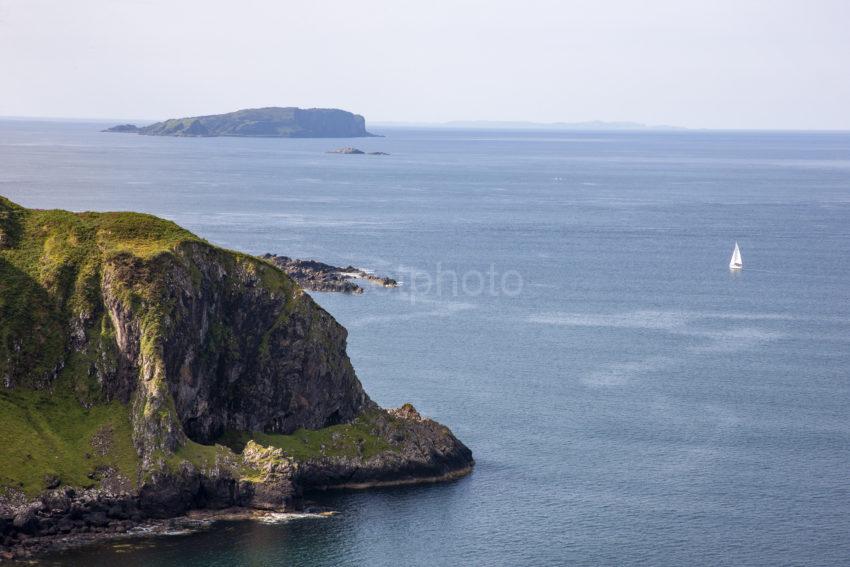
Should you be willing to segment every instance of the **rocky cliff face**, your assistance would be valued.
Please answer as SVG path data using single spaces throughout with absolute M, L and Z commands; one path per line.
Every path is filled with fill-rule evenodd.
M 30 252 L 34 266 L 14 262 L 34 271 L 28 283 L 32 294 L 16 300 L 32 303 L 29 310 L 47 310 L 42 320 L 60 347 L 16 357 L 24 343 L 33 343 L 32 326 L 20 325 L 11 312 L 5 324 L 6 383 L 50 388 L 62 373 L 75 372 L 95 379 L 100 390 L 94 397 L 132 403 L 134 440 L 141 454 L 147 457 L 158 451 L 175 452 L 185 437 L 207 445 L 228 429 L 288 434 L 299 428 L 319 428 L 349 421 L 371 405 L 345 354 L 346 331 L 281 271 L 261 260 L 216 248 L 164 221 L 134 214 L 78 215 L 61 212 L 33 212 L 6 206 L 24 240 L 15 252 Z M 84 353 L 90 367 L 66 369 L 75 353 Z M 157 241 L 156 231 L 175 230 L 174 243 Z M 7 253 L 3 259 L 7 270 L 17 254 Z M 48 368 L 47 375 L 32 375 L 37 368 Z M 145 222 L 153 234 L 145 235 Z
M 259 260 L 230 253 L 200 242 L 184 242 L 171 252 L 146 261 L 122 253 L 104 264 L 101 288 L 104 308 L 115 331 L 119 359 L 123 361 L 123 371 L 102 380 L 107 396 L 133 402 L 136 441 L 142 454 L 177 448 L 183 435 L 196 442 L 210 444 L 227 430 L 290 433 L 301 427 L 314 429 L 350 421 L 372 404 L 362 389 L 345 352 L 346 331 L 287 277 Z
M 123 133 L 137 133 L 145 135 L 192 137 L 236 136 L 241 137 L 343 138 L 374 136 L 365 129 L 365 120 L 362 116 L 338 109 L 311 109 L 270 107 L 257 109 L 246 109 L 224 114 L 171 119 L 143 127 L 137 127 L 131 124 L 118 125 L 104 131 Z
M 379 409 L 364 392 L 345 351 L 347 332 L 285 273 L 267 261 L 214 247 L 168 221 L 130 213 L 75 213 L 24 209 L 0 197 L 0 440 L 5 452 L 0 467 L 0 548 L 19 549 L 26 538 L 104 529 L 101 516 L 118 507 L 116 530 L 139 517 L 171 516 L 196 507 L 249 506 L 272 510 L 296 505 L 302 489 L 450 477 L 470 470 L 472 455 L 447 429 L 408 410 L 396 414 Z

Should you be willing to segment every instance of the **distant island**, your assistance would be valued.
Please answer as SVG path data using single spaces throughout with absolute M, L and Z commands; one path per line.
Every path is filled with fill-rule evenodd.
M 666 125 L 653 125 L 636 122 L 620 121 L 604 121 L 558 122 L 546 123 L 526 121 L 505 121 L 473 120 L 471 121 L 453 121 L 437 123 L 391 122 L 382 122 L 383 126 L 434 128 L 445 128 L 483 130 L 542 130 L 599 131 L 670 131 L 687 130 L 682 127 Z
M 337 109 L 304 109 L 292 107 L 268 107 L 256 109 L 246 109 L 224 114 L 171 119 L 141 127 L 131 124 L 123 124 L 108 128 L 103 132 L 124 133 L 133 133 L 147 135 L 189 137 L 215 137 L 224 136 L 247 137 L 304 138 L 331 138 L 376 137 L 366 130 L 364 116 Z

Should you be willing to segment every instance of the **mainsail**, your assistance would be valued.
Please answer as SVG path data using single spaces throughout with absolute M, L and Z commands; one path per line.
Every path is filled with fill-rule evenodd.
M 743 267 L 741 254 L 740 249 L 736 241 L 734 249 L 732 256 L 730 260 L 729 269 L 732 270 L 739 270 Z

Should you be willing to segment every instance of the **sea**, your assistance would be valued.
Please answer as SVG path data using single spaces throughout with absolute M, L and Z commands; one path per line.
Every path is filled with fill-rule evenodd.
M 385 408 L 410 402 L 423 414 L 446 424 L 472 449 L 477 464 L 472 475 L 449 483 L 310 495 L 310 499 L 338 513 L 330 517 L 288 517 L 270 522 L 220 522 L 194 533 L 122 540 L 49 557 L 46 564 L 147 566 L 704 565 L 850 565 L 850 133 L 693 131 L 485 131 L 375 127 L 385 137 L 351 140 L 309 139 L 178 138 L 102 133 L 102 122 L 0 121 L 0 193 L 26 207 L 145 211 L 173 220 L 215 244 L 253 254 L 273 253 L 365 268 L 401 281 L 397 290 L 368 285 L 363 295 L 311 294 L 349 330 L 348 352 L 367 393 Z M 390 153 L 386 156 L 326 154 L 340 145 Z M 727 266 L 736 241 L 745 267 L 732 273 Z

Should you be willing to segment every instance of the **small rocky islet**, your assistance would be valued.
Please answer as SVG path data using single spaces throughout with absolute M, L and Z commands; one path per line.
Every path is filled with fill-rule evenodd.
M 261 257 L 271 262 L 283 270 L 300 284 L 305 290 L 324 292 L 337 292 L 353 294 L 362 294 L 364 289 L 351 280 L 361 279 L 386 288 L 394 288 L 399 286 L 398 281 L 387 276 L 379 276 L 353 266 L 341 267 L 335 266 L 314 260 L 303 260 L 267 253 Z
M 391 154 L 385 152 L 379 151 L 369 152 L 365 152 L 357 148 L 351 147 L 342 147 L 336 149 L 327 151 L 326 153 L 331 154 L 356 155 L 366 155 L 387 156 Z
M 24 558 L 53 549 L 132 532 L 136 527 L 183 516 L 191 511 L 293 511 L 304 507 L 305 491 L 438 481 L 468 474 L 474 464 L 471 451 L 444 426 L 422 416 L 409 404 L 395 410 L 382 409 L 365 393 L 346 353 L 347 331 L 305 293 L 302 287 L 273 261 L 218 248 L 169 221 L 136 213 L 86 213 L 25 209 L 0 196 L 0 378 L 0 444 L 0 559 Z

